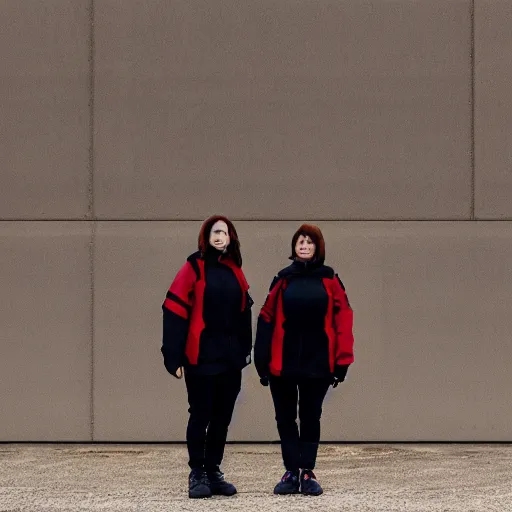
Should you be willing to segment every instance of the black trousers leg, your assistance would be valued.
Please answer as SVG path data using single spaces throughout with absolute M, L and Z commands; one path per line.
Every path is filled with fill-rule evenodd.
M 205 460 L 205 445 L 207 428 L 210 422 L 212 413 L 214 392 L 214 376 L 191 375 L 185 372 L 185 380 L 187 389 L 189 406 L 189 418 L 186 435 L 187 445 L 189 456 L 189 466 L 193 469 L 200 468 L 204 468 Z
M 320 437 L 320 422 L 322 411 L 322 405 L 332 379 L 301 379 L 298 384 L 299 392 L 299 408 L 300 430 L 300 446 L 301 460 L 300 467 L 306 469 L 314 469 L 317 455 Z
M 295 380 L 282 377 L 271 376 L 269 380 L 270 384 L 270 388 L 274 404 L 278 431 L 280 436 L 283 461 L 286 470 L 295 471 L 300 468 L 300 455 L 299 432 L 296 420 L 297 416 L 298 386 Z
M 213 387 L 213 403 L 211 414 L 210 422 L 207 430 L 205 448 L 205 469 L 213 471 L 217 469 L 220 465 L 222 461 L 229 427 L 232 417 L 236 400 L 241 388 L 242 373 L 240 369 L 236 371 L 224 373 L 215 376 Z

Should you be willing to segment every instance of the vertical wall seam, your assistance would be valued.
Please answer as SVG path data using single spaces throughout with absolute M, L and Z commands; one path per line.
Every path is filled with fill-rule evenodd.
M 94 434 L 95 418 L 94 409 L 95 387 L 94 383 L 95 375 L 94 369 L 95 361 L 95 320 L 94 316 L 95 310 L 95 290 L 94 286 L 95 268 L 94 262 L 95 260 L 96 228 L 96 221 L 91 221 L 91 234 L 89 250 L 90 266 L 89 270 L 90 276 L 90 420 L 89 433 L 90 441 L 94 441 Z
M 94 8 L 95 10 L 94 0 L 90 0 L 89 9 L 89 100 L 88 104 L 89 110 L 89 168 L 88 191 L 88 218 L 93 220 L 95 215 L 94 206 L 94 128 L 94 103 L 95 99 L 94 95 L 95 91 L 95 52 L 94 29 Z
M 471 29 L 470 56 L 471 78 L 471 114 L 470 129 L 471 143 L 470 147 L 471 161 L 471 195 L 470 216 L 471 220 L 475 220 L 475 193 L 476 171 L 475 146 L 475 115 L 476 111 L 475 100 L 475 0 L 471 0 L 470 5 L 470 23 Z
M 90 391 L 89 403 L 90 407 L 90 413 L 89 436 L 91 441 L 94 441 L 94 346 L 95 342 L 94 329 L 94 259 L 95 253 L 96 231 L 94 201 L 94 132 L 95 126 L 94 122 L 95 62 L 94 20 L 95 8 L 95 4 L 94 0 L 90 0 L 89 9 L 89 169 L 88 192 L 88 217 L 91 221 L 91 235 L 89 249 L 89 268 L 90 290 Z

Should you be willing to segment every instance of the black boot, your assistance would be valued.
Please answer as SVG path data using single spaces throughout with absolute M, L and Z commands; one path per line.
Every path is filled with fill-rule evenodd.
M 206 474 L 202 469 L 192 469 L 189 476 L 189 498 L 195 499 L 202 498 L 207 498 L 212 496 L 212 491 L 210 487 L 210 483 Z
M 300 491 L 302 494 L 309 495 L 317 496 L 322 494 L 323 490 L 319 483 L 317 482 L 316 477 L 312 470 L 302 469 L 300 476 Z
M 237 493 L 237 490 L 235 486 L 224 479 L 224 475 L 218 467 L 211 471 L 207 470 L 207 475 L 210 482 L 210 488 L 213 495 L 231 496 Z
M 274 494 L 285 495 L 291 494 L 295 494 L 299 493 L 299 471 L 298 470 L 294 471 L 286 471 L 278 484 L 274 487 Z

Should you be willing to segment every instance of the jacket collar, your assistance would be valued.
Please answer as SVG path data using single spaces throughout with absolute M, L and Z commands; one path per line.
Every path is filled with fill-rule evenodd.
M 293 262 L 289 268 L 292 273 L 303 273 L 308 272 L 321 267 L 324 263 L 322 261 L 315 259 L 308 261 L 302 261 L 296 258 L 289 258 L 293 260 Z

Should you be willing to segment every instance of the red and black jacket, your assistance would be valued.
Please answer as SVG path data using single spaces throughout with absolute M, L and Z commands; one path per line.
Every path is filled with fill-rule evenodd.
M 202 257 L 200 251 L 192 254 L 177 274 L 168 291 L 163 306 L 163 337 L 162 352 L 167 370 L 174 375 L 179 367 L 184 366 L 190 373 L 214 374 L 230 369 L 243 367 L 249 364 L 252 345 L 251 310 L 252 300 L 248 293 L 249 286 L 242 271 L 229 256 L 221 255 L 214 249 Z M 222 309 L 224 300 L 231 298 L 231 309 Z M 219 310 L 220 325 L 215 325 L 216 314 L 215 307 Z M 213 288 L 217 289 L 217 296 L 208 295 L 208 290 Z M 229 291 L 221 288 L 229 284 Z M 214 278 L 219 282 L 213 283 Z
M 259 376 L 264 379 L 270 375 L 279 376 L 325 377 L 335 375 L 340 367 L 347 367 L 354 361 L 353 348 L 353 313 L 342 283 L 332 268 L 319 264 L 295 262 L 281 271 L 272 283 L 269 293 L 259 316 L 255 345 L 255 363 Z M 320 321 L 309 322 L 307 312 L 311 304 L 311 308 L 321 311 Z M 283 301 L 283 295 L 293 289 L 294 298 Z M 293 305 L 298 303 L 303 308 L 294 316 Z M 313 293 L 315 297 L 307 295 Z M 320 302 L 322 308 L 317 307 Z

